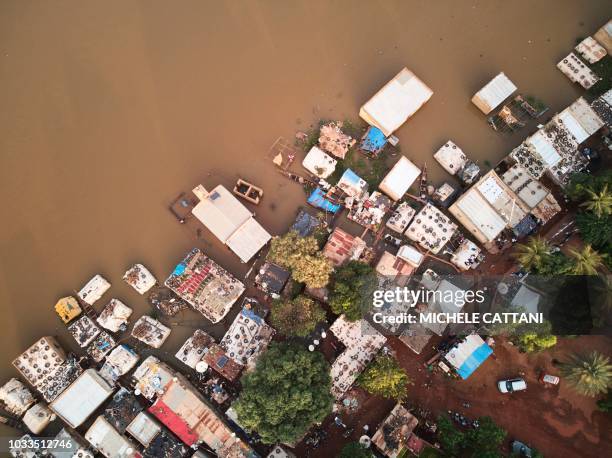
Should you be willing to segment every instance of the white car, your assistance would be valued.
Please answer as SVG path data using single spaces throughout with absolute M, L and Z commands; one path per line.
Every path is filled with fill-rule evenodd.
M 498 382 L 498 388 L 501 393 L 513 393 L 511 392 L 526 390 L 527 386 L 526 382 L 521 378 L 502 380 Z

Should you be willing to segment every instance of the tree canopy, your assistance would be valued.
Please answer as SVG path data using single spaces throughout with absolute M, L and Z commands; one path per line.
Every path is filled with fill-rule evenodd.
M 358 378 L 358 385 L 367 391 L 372 394 L 394 399 L 401 401 L 406 397 L 408 385 L 413 383 L 405 372 L 399 365 L 396 359 L 390 356 L 378 356 L 365 370 Z
M 306 296 L 301 295 L 291 300 L 283 300 L 275 301 L 272 306 L 270 318 L 271 324 L 282 334 L 286 336 L 293 336 L 304 337 L 312 332 L 317 324 L 325 319 L 325 313 L 319 304 Z
M 358 442 L 348 442 L 342 449 L 337 458 L 372 458 L 373 456 L 372 452 L 368 449 L 364 447 Z
M 331 411 L 333 400 L 330 390 L 331 386 L 330 369 L 322 354 L 318 352 L 310 352 L 298 345 L 285 343 L 272 343 L 269 348 L 258 360 L 255 370 L 243 376 L 241 380 L 243 390 L 234 405 L 240 423 L 249 431 L 257 432 L 264 443 L 292 442 L 301 437 L 314 423 L 322 421 Z
M 357 261 L 351 261 L 344 266 L 338 269 L 333 278 L 333 284 L 331 290 L 330 303 L 330 307 L 335 314 L 344 314 L 349 321 L 354 321 L 362 318 L 372 303 L 372 294 L 377 286 L 377 279 L 373 268 L 367 264 Z
M 594 351 L 586 355 L 572 355 L 568 362 L 561 364 L 561 370 L 562 374 L 568 383 L 581 394 L 592 397 L 605 393 L 612 387 L 612 365 L 610 362 L 610 358 L 598 352 Z
M 505 430 L 494 423 L 490 417 L 478 417 L 479 427 L 465 431 L 457 429 L 448 417 L 442 416 L 437 420 L 438 429 L 437 433 L 442 449 L 450 456 L 464 456 L 476 458 L 495 458 L 503 456 L 499 450 L 507 434 Z

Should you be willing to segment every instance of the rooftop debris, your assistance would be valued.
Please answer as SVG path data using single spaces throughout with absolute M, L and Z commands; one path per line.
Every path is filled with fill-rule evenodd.
M 203 359 L 210 346 L 214 343 L 214 339 L 204 331 L 196 328 L 193 335 L 188 338 L 175 355 L 175 357 L 190 368 L 195 369 L 197 364 Z
M 366 191 L 367 193 L 368 183 L 356 174 L 348 167 L 344 172 L 337 185 L 346 195 L 350 197 L 361 198 Z
M 376 272 L 381 275 L 387 277 L 395 283 L 400 284 L 402 287 L 407 281 L 409 276 L 414 272 L 415 268 L 407 262 L 399 257 L 388 252 L 384 251 L 376 266 Z
M 323 255 L 331 261 L 334 266 L 338 267 L 351 260 L 357 260 L 360 258 L 367 246 L 365 241 L 364 241 L 359 237 L 354 236 L 337 227 L 336 227 L 330 236 L 322 251 Z
M 391 216 L 386 223 L 386 227 L 392 230 L 401 234 L 405 231 L 416 212 L 407 202 L 402 202 L 395 210 Z
M 45 401 L 50 402 L 56 398 L 73 382 L 82 374 L 83 370 L 77 359 L 73 357 L 69 357 L 66 361 L 57 367 L 51 376 L 46 378 L 37 388 Z
M 125 330 L 127 327 L 128 320 L 132 313 L 132 309 L 126 305 L 120 300 L 113 298 L 102 311 L 96 320 L 99 325 L 112 332 L 117 332 L 120 330 Z
M 55 310 L 64 323 L 66 324 L 81 314 L 82 310 L 75 298 L 71 296 L 67 296 L 59 299 L 55 306 Z
M 417 418 L 413 415 L 404 407 L 398 403 L 384 421 L 372 437 L 372 442 L 385 457 L 391 458 L 395 458 L 406 455 L 406 450 L 415 456 L 419 456 L 425 447 L 430 447 L 432 446 L 416 435 L 414 432 L 419 422 Z
M 342 208 L 339 204 L 327 198 L 325 193 L 321 189 L 317 187 L 311 194 L 306 202 L 316 208 L 318 208 L 330 213 L 334 213 L 338 212 Z
M 467 157 L 461 149 L 453 142 L 449 140 L 434 154 L 434 157 L 449 174 L 454 175 L 458 173 L 466 164 L 468 160 Z
M 347 218 L 373 231 L 376 231 L 381 223 L 385 215 L 391 207 L 391 202 L 389 198 L 377 191 L 375 191 L 371 194 L 366 194 L 364 199 L 356 202 L 351 206 L 350 211 Z
M 551 219 L 562 210 L 561 207 L 551 192 L 532 210 L 532 215 L 537 218 L 542 225 L 546 224 Z
M 511 95 L 517 88 L 507 76 L 502 71 L 473 96 L 472 101 L 485 115 L 489 114 L 492 111 Z
M 25 414 L 22 420 L 24 423 L 33 434 L 41 434 L 43 431 L 55 417 L 52 411 L 48 408 L 46 404 L 42 402 L 39 402 L 32 406 Z
M 597 42 L 594 38 L 589 36 L 580 42 L 574 49 L 588 62 L 592 64 L 597 62 L 607 55 L 606 49 Z
M 542 183 L 532 178 L 526 170 L 520 164 L 515 164 L 502 175 L 502 179 L 518 196 L 528 207 L 532 209 L 536 207 L 551 191 L 542 184 Z
M 20 417 L 22 415 L 35 403 L 35 399 L 31 392 L 22 382 L 15 378 L 12 378 L 0 388 L 0 400 L 4 405 L 5 408 L 8 412 Z
M 101 298 L 104 293 L 109 289 L 111 285 L 105 278 L 100 275 L 95 275 L 78 293 L 78 297 L 87 304 L 92 305 Z
M 224 244 L 228 246 L 244 263 L 248 262 L 271 239 L 271 235 L 255 220 L 252 213 L 231 193 L 224 186 L 218 185 L 209 193 L 201 184 L 192 191 L 201 201 L 192 209 L 192 214 Z
M 137 368 L 132 376 L 135 381 L 135 394 L 141 394 L 147 399 L 151 400 L 157 395 L 163 392 L 163 391 L 175 375 L 175 371 L 166 364 L 154 356 L 148 356 Z
M 114 384 L 120 377 L 126 374 L 137 364 L 139 357 L 137 353 L 125 344 L 121 344 L 113 349 L 107 356 L 104 364 L 100 371 L 101 376 L 105 378 L 110 384 Z
M 400 200 L 420 175 L 421 171 L 419 168 L 404 156 L 401 156 L 379 185 L 379 189 L 390 197 L 394 201 Z
M 275 298 L 278 298 L 290 277 L 290 272 L 275 264 L 270 262 L 265 262 L 260 268 L 255 278 L 254 284 L 263 291 L 271 295 Z
M 609 90 L 600 96 L 591 103 L 591 107 L 608 128 L 612 128 L 612 89 Z
M 86 351 L 92 358 L 96 362 L 100 362 L 108 352 L 109 353 L 116 345 L 116 343 L 112 336 L 103 330 L 93 341 L 88 347 Z
M 160 348 L 168 337 L 170 335 L 171 329 L 161 323 L 150 316 L 144 315 L 136 322 L 132 331 L 131 336 L 154 348 Z
M 135 289 L 139 294 L 143 295 L 158 283 L 156 279 L 153 275 L 143 264 L 135 264 L 124 273 L 123 280 Z
M 85 433 L 85 437 L 94 448 L 102 455 L 107 458 L 139 458 L 140 456 L 135 445 L 117 431 L 103 416 L 99 416 Z
M 374 156 L 378 156 L 383 149 L 387 143 L 387 139 L 384 134 L 381 130 L 374 126 L 370 126 L 362 138 L 360 145 L 360 149 Z
M 473 372 L 494 352 L 484 341 L 479 335 L 474 334 L 470 334 L 453 346 L 445 355 L 445 359 L 457 372 L 461 378 L 465 380 L 470 377 Z
M 481 249 L 473 242 L 466 238 L 464 238 L 461 242 L 456 250 L 452 254 L 450 260 L 453 264 L 457 266 L 460 270 L 465 271 L 477 267 L 481 261 L 482 258 L 481 253 Z
M 147 299 L 148 302 L 155 307 L 162 313 L 167 316 L 174 316 L 189 307 L 188 303 L 184 300 L 180 298 L 170 289 L 164 286 L 160 286 L 155 288 L 149 295 Z
M 441 186 L 437 188 L 431 198 L 439 205 L 444 208 L 448 208 L 453 202 L 455 197 L 458 193 L 458 190 L 448 183 L 444 182 Z
M 121 433 L 125 432 L 129 424 L 135 419 L 138 414 L 144 410 L 144 406 L 139 401 L 135 394 L 123 387 L 121 387 L 113 396 L 107 405 L 103 413 L 104 418 L 117 430 Z
M 331 392 L 336 398 L 340 398 L 349 388 L 386 342 L 387 338 L 374 329 L 366 320 L 351 322 L 342 315 L 331 325 L 330 330 L 346 348 L 336 359 L 332 364 L 331 369 L 332 385 Z
M 204 355 L 202 360 L 210 367 L 231 382 L 235 382 L 239 377 L 244 368 L 244 364 L 236 362 L 236 361 L 228 356 L 226 350 L 218 344 L 214 343 L 208 348 L 208 350 Z
M 342 123 L 331 122 L 320 127 L 320 135 L 318 141 L 321 149 L 341 159 L 344 159 L 348 151 L 356 142 L 356 140 L 342 132 Z
M 569 55 L 564 58 L 557 64 L 557 68 L 570 79 L 573 83 L 579 83 L 584 89 L 588 89 L 601 79 L 572 51 Z
M 387 138 L 422 107 L 433 95 L 433 91 L 422 82 L 416 75 L 404 67 L 395 77 L 382 88 L 367 102 L 361 108 L 359 114 L 369 125 L 374 126 L 381 130 Z
M 296 218 L 294 222 L 290 228 L 290 231 L 296 231 L 300 236 L 305 237 L 313 234 L 318 228 L 322 228 L 324 225 L 323 221 L 319 218 L 310 214 L 304 210 L 300 209 Z
M 316 146 L 313 146 L 307 154 L 302 162 L 303 167 L 317 177 L 324 179 L 328 178 L 334 171 L 337 164 L 337 161 L 328 155 Z
M 405 234 L 409 239 L 419 244 L 422 248 L 436 255 L 450 239 L 457 229 L 457 225 L 453 222 L 438 209 L 431 204 L 427 203 L 416 215 L 406 231 Z
M 53 376 L 60 366 L 67 361 L 67 356 L 64 350 L 54 337 L 47 336 L 41 338 L 15 359 L 12 364 L 29 383 L 35 387 L 39 387 L 47 379 Z
M 94 323 L 92 319 L 85 315 L 78 319 L 68 326 L 68 330 L 82 349 L 87 347 L 101 332 L 98 326 Z
M 188 454 L 188 449 L 173 435 L 163 428 L 158 435 L 157 434 L 148 446 L 144 450 L 142 454 L 143 458 L 182 458 Z M 193 458 L 196 455 L 192 455 Z
M 240 296 L 245 288 L 243 284 L 224 269 L 202 253 L 199 249 L 195 248 L 187 254 L 183 261 L 176 266 L 173 272 L 166 281 L 165 284 L 207 318 L 214 323 L 219 322 L 229 311 L 234 303 Z

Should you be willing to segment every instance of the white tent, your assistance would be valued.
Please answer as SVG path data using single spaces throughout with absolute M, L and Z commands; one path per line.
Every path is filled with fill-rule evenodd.
M 380 184 L 378 188 L 394 200 L 400 200 L 406 192 L 418 177 L 421 173 L 421 170 L 414 164 L 405 157 L 401 156 L 398 162 L 393 167 Z
M 405 67 L 388 83 L 360 108 L 359 116 L 369 124 L 380 129 L 387 138 L 410 117 L 419 110 L 422 105 L 429 100 L 434 92 L 409 70 Z
M 313 146 L 304 159 L 302 163 L 303 167 L 318 177 L 324 179 L 330 176 L 334 172 L 337 162 L 337 161 L 317 147 Z
M 484 114 L 488 114 L 492 111 L 514 92 L 517 88 L 502 71 L 473 96 L 472 101 Z
M 434 157 L 449 174 L 454 175 L 460 171 L 464 167 L 467 162 L 467 158 L 463 151 L 453 142 L 449 140 L 434 154 Z

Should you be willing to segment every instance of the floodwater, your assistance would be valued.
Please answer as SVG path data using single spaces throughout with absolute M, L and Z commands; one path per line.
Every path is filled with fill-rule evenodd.
M 166 206 L 181 191 L 188 191 L 198 184 L 231 186 L 238 176 L 251 180 L 266 190 L 262 204 L 256 208 L 258 218 L 273 235 L 284 232 L 305 198 L 301 188 L 277 174 L 268 158 L 269 147 L 278 136 L 291 138 L 321 118 L 357 119 L 359 106 L 405 65 L 434 90 L 433 98 L 397 132 L 403 154 L 420 164 L 427 160 L 434 181 L 446 178 L 430 155 L 448 139 L 454 140 L 472 159 L 497 161 L 528 133 L 529 128 L 510 136 L 491 131 L 481 113 L 470 102 L 471 95 L 498 72 L 503 70 L 525 94 L 534 94 L 558 111 L 581 94 L 554 66 L 574 46 L 577 37 L 587 36 L 607 21 L 611 11 L 607 1 L 550 1 L 528 2 L 486 1 L 455 2 L 401 1 L 258 1 L 154 1 L 138 2 L 121 0 L 105 2 L 54 2 L 2 1 L 0 5 L 0 184 L 3 217 L 0 227 L 0 305 L 2 312 L 0 383 L 15 374 L 9 361 L 41 335 L 55 334 L 66 347 L 75 348 L 52 309 L 56 299 L 77 290 L 95 273 L 101 273 L 114 285 L 97 307 L 116 296 L 136 309 L 135 317 L 147 311 L 145 301 L 120 280 L 125 269 L 134 262 L 143 262 L 162 281 L 187 251 L 197 245 L 240 278 L 248 269 L 206 232 L 197 240 L 193 228 L 179 225 Z M 177 327 L 164 349 L 173 354 L 191 328 Z

